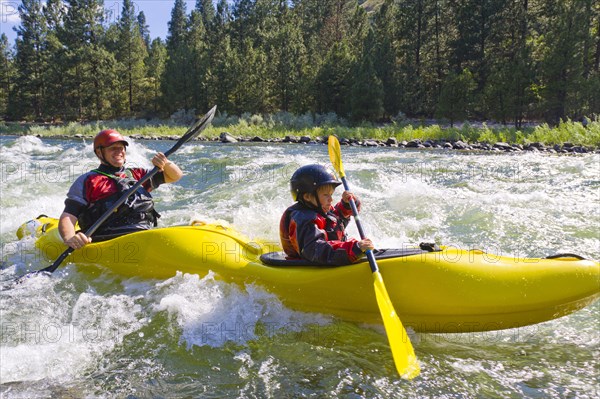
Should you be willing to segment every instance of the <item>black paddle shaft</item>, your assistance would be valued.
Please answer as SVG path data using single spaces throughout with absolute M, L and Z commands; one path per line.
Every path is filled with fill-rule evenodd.
M 160 171 L 159 167 L 155 167 L 130 188 L 84 233 L 89 237 L 107 220 L 116 209 L 120 206 L 147 181 Z M 200 133 L 212 120 L 216 111 L 216 106 L 213 106 L 202 118 L 197 120 L 179 140 L 168 150 L 164 153 L 167 157 L 173 153 L 185 143 Z M 68 256 L 75 250 L 70 247 L 62 253 L 52 265 L 40 270 L 26 274 L 24 277 L 34 274 L 45 272 L 50 273 L 54 272 L 67 256 Z
M 353 198 L 350 199 L 350 204 L 353 214 L 355 218 L 355 222 L 361 239 L 365 239 L 366 237 L 362 225 L 361 221 L 358 215 L 358 210 L 355 202 Z M 369 261 L 370 268 L 373 273 L 378 272 L 378 267 L 373 253 L 371 250 L 367 250 L 366 255 Z M 345 177 L 341 177 L 342 182 L 345 190 L 350 191 L 349 186 Z

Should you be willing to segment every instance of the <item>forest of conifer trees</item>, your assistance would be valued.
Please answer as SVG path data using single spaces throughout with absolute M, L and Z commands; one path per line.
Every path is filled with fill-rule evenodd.
M 182 109 L 203 112 L 215 103 L 227 114 L 291 112 L 295 114 L 332 112 L 351 121 L 385 121 L 400 115 L 417 118 L 444 118 L 451 122 L 468 119 L 520 124 L 527 120 L 551 122 L 600 113 L 600 3 L 596 0 L 385 0 L 373 10 L 355 0 L 218 0 L 197 0 L 193 10 L 187 10 L 184 0 L 173 0 L 167 39 L 151 38 L 143 11 L 136 14 L 133 0 L 124 0 L 117 20 L 107 18 L 102 0 L 22 0 L 19 7 L 21 21 L 15 43 L 9 43 L 5 35 L 0 36 L 0 121 L 78 121 L 127 118 L 165 118 Z

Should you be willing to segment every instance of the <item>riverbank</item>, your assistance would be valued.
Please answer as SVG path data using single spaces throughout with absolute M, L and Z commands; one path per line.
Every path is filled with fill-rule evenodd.
M 561 153 L 600 153 L 600 147 L 586 146 L 576 145 L 572 143 L 568 143 L 549 145 L 539 142 L 528 143 L 524 145 L 520 144 L 513 144 L 504 142 L 486 143 L 475 142 L 471 143 L 460 140 L 425 140 L 415 139 L 408 141 L 404 140 L 399 142 L 396 138 L 390 138 L 384 141 L 371 139 L 362 140 L 341 138 L 339 144 L 344 145 L 370 147 L 388 147 L 422 149 L 439 149 L 476 151 L 509 152 L 521 152 L 525 151 L 534 152 Z M 265 142 L 263 141 L 289 143 L 312 144 L 327 144 L 327 138 L 322 138 L 312 139 L 306 136 L 302 137 L 287 136 L 283 139 L 264 140 L 259 137 L 255 137 L 251 139 L 244 139 L 240 141 Z M 231 137 L 225 135 L 219 140 L 224 143 L 231 142 Z
M 526 127 L 522 129 L 501 125 L 489 125 L 485 123 L 466 123 L 452 127 L 434 123 L 428 124 L 412 122 L 394 123 L 381 126 L 361 126 L 353 127 L 328 123 L 316 127 L 313 120 L 300 125 L 297 120 L 287 121 L 258 118 L 254 116 L 246 118 L 234 118 L 225 116 L 216 118 L 197 140 L 227 143 L 244 142 L 259 142 L 316 144 L 325 142 L 328 136 L 333 134 L 340 138 L 340 144 L 369 147 L 385 146 L 389 147 L 423 149 L 432 148 L 476 151 L 519 152 L 524 151 L 558 153 L 581 153 L 600 152 L 600 122 L 597 118 L 586 123 L 567 121 L 553 127 L 543 124 Z M 85 124 L 73 123 L 61 125 L 36 125 L 0 124 L 0 134 L 17 135 L 33 135 L 41 137 L 92 139 L 100 129 L 113 128 L 135 139 L 162 140 L 176 140 L 186 131 L 185 125 L 166 121 L 99 121 Z

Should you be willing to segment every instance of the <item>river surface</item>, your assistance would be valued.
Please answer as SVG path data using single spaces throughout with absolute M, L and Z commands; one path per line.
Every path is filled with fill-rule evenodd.
M 324 314 L 304 313 L 285 307 L 277 297 L 256 285 L 240 286 L 218 280 L 212 273 L 203 277 L 181 273 L 167 280 L 125 279 L 106 270 L 91 277 L 70 263 L 62 266 L 50 277 L 37 276 L 15 286 L 10 282 L 16 277 L 49 264 L 36 254 L 31 237 L 18 241 L 14 233 L 21 224 L 41 214 L 58 217 L 67 191 L 75 177 L 97 166 L 89 141 L 0 136 L 2 285 L 1 297 L 0 398 L 147 398 L 152 397 L 327 398 L 600 398 L 600 302 L 567 317 L 527 327 L 483 333 L 455 334 L 410 334 L 423 373 L 413 381 L 398 379 L 382 326 L 343 322 Z M 577 155 L 465 153 L 455 151 L 341 147 L 348 181 L 363 203 L 362 219 L 368 236 L 381 248 L 426 241 L 522 257 L 540 257 L 567 252 L 598 260 L 600 255 L 600 154 Z M 191 220 L 224 221 L 252 238 L 278 241 L 279 215 L 292 203 L 287 182 L 296 168 L 307 163 L 329 163 L 325 145 L 259 144 L 228 144 L 196 142 L 187 144 L 171 157 L 186 173 L 178 184 L 161 186 L 154 194 L 161 226 L 188 224 Z M 128 147 L 128 164 L 149 167 L 152 153 L 169 149 L 173 142 L 137 140 Z M 348 234 L 359 235 L 353 223 Z

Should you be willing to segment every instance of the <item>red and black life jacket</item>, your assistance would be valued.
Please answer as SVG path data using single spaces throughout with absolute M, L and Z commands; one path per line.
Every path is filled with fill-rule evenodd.
M 140 186 L 123 204 L 119 206 L 103 224 L 99 227 L 94 236 L 114 236 L 134 231 L 149 229 L 153 227 L 157 226 L 157 219 L 161 216 L 155 211 L 152 197 L 146 188 Z M 78 217 L 79 226 L 84 232 L 108 210 L 112 207 L 119 198 L 137 182 L 131 169 L 124 169 L 121 176 L 103 172 L 96 169 L 91 172 L 109 177 L 116 183 L 117 189 L 114 193 L 90 203 Z
M 285 211 L 280 221 L 280 236 L 282 247 L 288 258 L 293 259 L 302 258 L 320 264 L 339 265 L 353 263 L 361 253 L 355 239 L 348 239 L 345 230 L 352 210 L 344 210 L 344 205 L 340 202 L 326 214 L 318 210 L 309 208 L 305 204 L 298 202 Z

